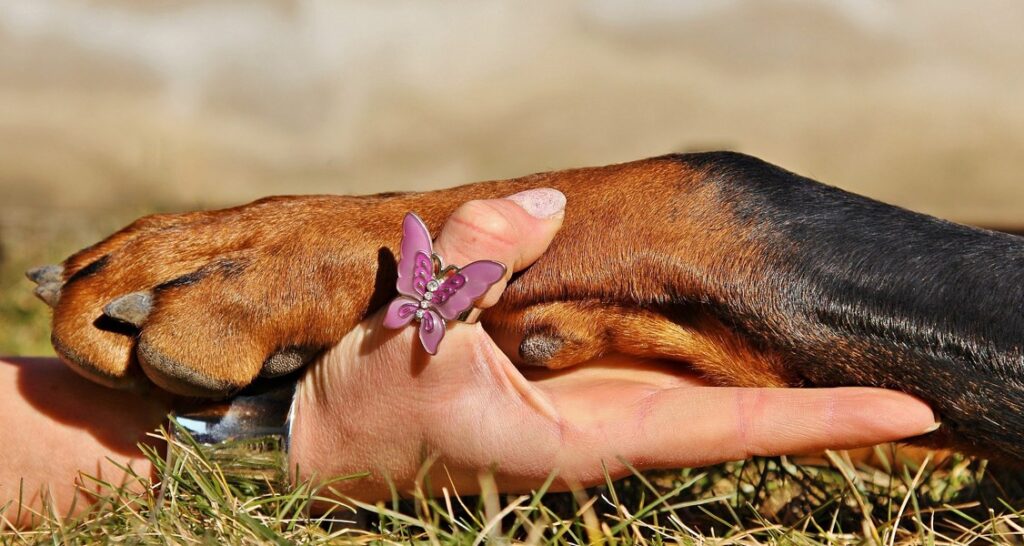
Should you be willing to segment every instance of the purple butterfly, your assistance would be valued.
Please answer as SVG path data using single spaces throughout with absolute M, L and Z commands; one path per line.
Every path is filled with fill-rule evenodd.
M 416 319 L 419 323 L 419 338 L 428 354 L 434 355 L 445 333 L 445 321 L 454 320 L 472 307 L 473 302 L 504 276 L 506 269 L 502 263 L 486 260 L 476 261 L 461 268 L 451 265 L 444 267 L 439 255 L 433 253 L 431 238 L 424 222 L 415 213 L 407 213 L 403 222 L 403 235 L 398 272 L 397 289 L 400 295 L 391 302 L 386 312 L 384 326 L 397 329 L 403 327 Z

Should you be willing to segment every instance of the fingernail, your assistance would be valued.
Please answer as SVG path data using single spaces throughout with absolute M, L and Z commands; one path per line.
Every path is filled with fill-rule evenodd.
M 928 434 L 933 432 L 939 429 L 942 425 L 941 421 L 937 421 L 931 425 L 922 432 L 921 434 Z
M 552 218 L 564 212 L 566 201 L 566 197 L 558 190 L 551 188 L 538 188 L 517 193 L 507 197 L 511 201 L 515 202 L 520 206 L 528 213 L 535 218 L 544 219 Z

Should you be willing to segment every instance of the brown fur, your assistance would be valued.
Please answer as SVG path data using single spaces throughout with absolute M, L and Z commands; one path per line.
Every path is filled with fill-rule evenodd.
M 660 258 L 651 248 L 682 249 L 697 273 L 683 287 L 697 296 L 719 269 L 755 271 L 758 249 L 739 244 L 728 209 L 679 163 L 654 159 L 610 167 L 564 171 L 421 194 L 357 197 L 275 197 L 227 210 L 147 217 L 65 261 L 65 283 L 54 316 L 54 343 L 62 357 L 78 370 L 107 385 L 134 383 L 140 379 L 132 348 L 139 354 L 147 375 L 159 385 L 182 394 L 221 395 L 252 382 L 272 353 L 291 347 L 328 347 L 389 296 L 401 218 L 406 211 L 417 211 L 435 233 L 456 206 L 470 199 L 496 198 L 536 187 L 556 187 L 567 195 L 569 204 L 563 229 L 545 256 L 509 288 L 500 305 L 484 315 L 484 326 L 509 333 L 545 330 L 562 338 L 564 348 L 539 365 L 565 367 L 608 351 L 683 360 L 716 380 L 743 385 L 779 385 L 791 382 L 775 357 L 751 345 L 711 317 L 696 318 L 682 326 L 651 312 L 609 304 L 628 292 L 654 297 L 663 289 Z M 156 288 L 155 306 L 137 340 L 104 320 L 102 307 L 121 294 Z M 578 256 L 603 257 L 603 275 L 589 278 L 577 268 Z M 664 229 L 651 224 L 650 237 L 638 242 L 631 226 L 665 221 Z M 691 195 L 685 208 L 658 206 L 682 191 Z M 593 225 L 593 217 L 604 218 L 606 225 Z
M 498 333 L 498 344 L 517 364 L 534 365 L 560 369 L 615 353 L 640 357 L 668 359 L 688 364 L 714 383 L 748 387 L 799 385 L 799 380 L 787 371 L 780 356 L 768 350 L 758 348 L 713 317 L 706 315 L 695 316 L 683 323 L 675 322 L 658 313 L 591 301 L 537 304 L 519 312 L 503 314 L 488 318 L 488 326 Z M 555 350 L 533 357 L 524 339 L 539 338 L 552 341 L 547 345 Z M 501 337 L 511 332 L 517 333 L 516 337 Z

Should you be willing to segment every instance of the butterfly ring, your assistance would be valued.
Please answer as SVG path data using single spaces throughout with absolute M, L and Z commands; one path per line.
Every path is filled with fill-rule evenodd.
M 425 350 L 432 355 L 437 353 L 438 347 L 445 334 L 446 322 L 456 320 L 475 322 L 481 311 L 472 304 L 493 285 L 504 277 L 506 270 L 505 264 L 489 260 L 475 261 L 465 266 L 445 265 L 442 258 L 433 251 L 431 238 L 425 223 L 415 214 L 410 212 L 404 217 L 400 259 L 398 263 L 397 296 L 388 306 L 383 323 L 385 327 L 396 329 L 415 321 L 419 323 L 419 338 Z

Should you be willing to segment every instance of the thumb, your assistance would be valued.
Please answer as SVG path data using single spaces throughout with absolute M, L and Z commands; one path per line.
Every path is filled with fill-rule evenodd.
M 490 307 L 497 302 L 513 272 L 522 270 L 538 259 L 548 247 L 562 223 L 566 199 L 560 191 L 549 188 L 539 188 L 518 193 L 502 199 L 468 201 L 453 212 L 443 227 L 434 244 L 434 251 L 448 263 L 462 266 L 477 260 L 494 260 L 506 265 L 505 276 L 485 293 L 475 305 L 481 308 Z

